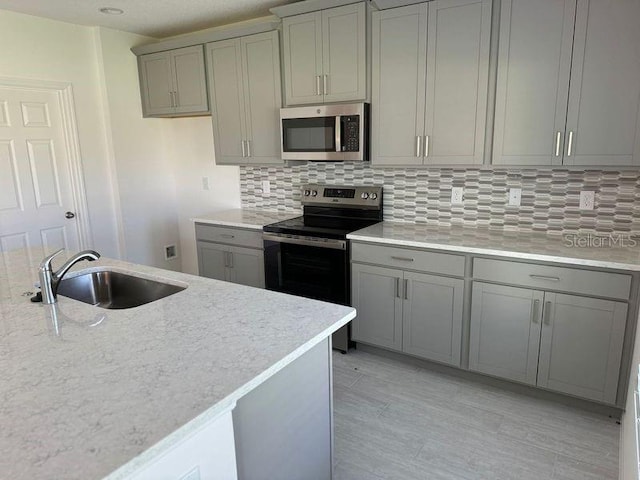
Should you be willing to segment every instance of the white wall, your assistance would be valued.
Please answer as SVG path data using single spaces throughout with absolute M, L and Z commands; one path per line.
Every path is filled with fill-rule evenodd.
M 105 126 L 100 93 L 98 87 L 98 71 L 91 29 L 55 21 L 0 10 L 0 43 L 2 50 L 0 57 L 0 76 L 16 78 L 44 80 L 71 83 L 73 87 L 80 147 L 93 237 L 93 248 L 107 256 L 118 256 L 115 211 L 105 147 Z
M 620 473 L 619 478 L 622 480 L 638 480 L 638 463 L 636 447 L 635 412 L 634 396 L 638 386 L 638 366 L 640 363 L 640 327 L 636 332 L 628 390 L 625 411 L 623 415 L 621 423 L 620 454 Z
M 146 119 L 142 117 L 136 57 L 129 49 L 133 46 L 151 42 L 151 38 L 104 28 L 93 28 L 100 75 L 101 92 L 103 96 L 103 108 L 107 125 L 107 148 L 116 182 L 116 196 L 119 207 L 119 222 L 124 258 L 133 262 L 169 269 L 179 270 L 181 266 L 180 258 L 165 260 L 164 247 L 171 244 L 179 245 L 176 189 L 168 146 L 172 128 L 172 119 Z
M 200 214 L 240 207 L 240 194 L 239 167 L 215 165 L 211 117 L 171 119 L 171 140 L 168 152 L 173 164 L 176 183 L 178 213 L 183 272 L 197 274 L 197 261 L 195 245 L 194 226 L 190 219 Z M 202 177 L 209 177 L 210 190 L 206 191 L 202 189 Z

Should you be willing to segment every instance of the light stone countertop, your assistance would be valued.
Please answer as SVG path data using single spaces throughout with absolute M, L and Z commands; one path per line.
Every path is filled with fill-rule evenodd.
M 214 225 L 252 229 L 261 231 L 263 226 L 296 217 L 302 215 L 302 213 L 293 211 L 289 212 L 285 212 L 253 209 L 234 209 L 202 215 L 191 219 L 195 222 Z
M 483 255 L 492 255 L 516 259 L 562 263 L 573 265 L 634 271 L 640 271 L 640 238 L 627 236 L 564 235 L 560 234 L 548 235 L 543 233 L 515 232 L 464 227 L 441 227 L 428 225 L 385 221 L 349 234 L 347 238 L 353 241 L 371 242 L 393 246 L 422 248 Z
M 0 254 L 0 452 L 0 477 L 14 480 L 39 478 L 98 479 L 121 467 L 113 477 L 121 478 L 233 406 L 237 400 L 356 316 L 352 308 L 239 285 L 107 259 L 76 264 L 76 271 L 109 268 L 188 287 L 186 290 L 149 304 L 126 310 L 106 310 L 60 296 L 57 306 L 30 303 L 28 292 L 33 292 L 40 255 L 34 251 L 20 250 Z M 56 268 L 64 258 L 53 261 Z

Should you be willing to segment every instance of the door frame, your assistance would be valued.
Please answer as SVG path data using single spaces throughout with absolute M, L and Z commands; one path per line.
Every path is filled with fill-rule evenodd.
M 76 214 L 76 226 L 80 251 L 87 248 L 92 244 L 92 235 L 89 218 L 89 212 L 84 181 L 83 168 L 74 102 L 73 87 L 71 83 L 32 79 L 26 79 L 0 76 L 0 87 L 5 87 L 33 91 L 45 91 L 55 93 L 59 103 L 63 124 L 63 130 L 68 162 L 67 161 L 68 173 L 70 178 L 71 192 L 74 210 Z

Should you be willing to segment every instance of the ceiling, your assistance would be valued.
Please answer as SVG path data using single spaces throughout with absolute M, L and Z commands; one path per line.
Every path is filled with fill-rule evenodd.
M 0 9 L 49 18 L 71 23 L 92 26 L 100 26 L 160 38 L 269 15 L 269 8 L 294 2 L 296 0 L 0 0 Z M 113 7 L 125 10 L 123 15 L 108 15 L 98 12 L 102 7 Z

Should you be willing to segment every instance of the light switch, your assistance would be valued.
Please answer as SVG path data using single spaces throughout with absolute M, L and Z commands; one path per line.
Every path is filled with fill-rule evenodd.
M 595 202 L 595 191 L 580 191 L 580 199 L 579 208 L 582 210 L 593 210 Z
M 210 186 L 209 177 L 205 176 L 203 177 L 202 178 L 202 189 L 205 190 L 209 190 L 210 188 Z
M 268 180 L 263 180 L 262 183 L 262 190 L 264 194 L 270 194 L 271 191 L 270 186 L 270 181 Z

